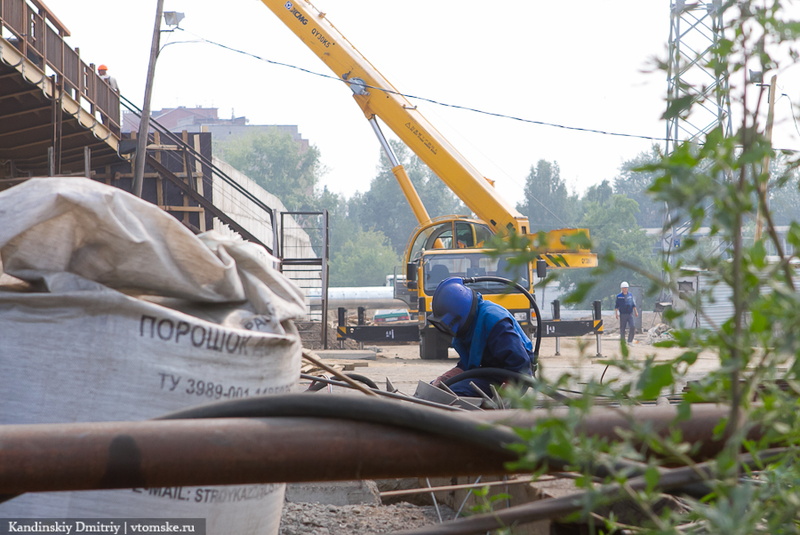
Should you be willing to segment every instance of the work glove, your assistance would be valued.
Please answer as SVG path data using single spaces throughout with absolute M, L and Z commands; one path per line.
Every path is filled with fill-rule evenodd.
M 437 387 L 449 379 L 457 375 L 461 374 L 465 371 L 456 366 L 438 377 L 429 384 Z

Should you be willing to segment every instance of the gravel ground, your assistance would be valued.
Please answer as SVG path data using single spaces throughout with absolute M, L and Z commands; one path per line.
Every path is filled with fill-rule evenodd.
M 312 503 L 286 503 L 283 509 L 279 535 L 362 535 L 391 533 L 401 530 L 434 525 L 440 522 L 435 506 L 418 506 L 406 503 L 387 505 L 353 505 L 337 506 Z M 446 506 L 439 505 L 439 509 L 445 521 L 454 518 L 454 512 Z

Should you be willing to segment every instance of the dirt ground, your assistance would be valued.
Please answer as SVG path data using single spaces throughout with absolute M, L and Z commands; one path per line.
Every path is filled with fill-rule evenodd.
M 613 315 L 603 317 L 605 328 L 601 336 L 589 335 L 577 338 L 542 338 L 537 375 L 544 378 L 554 379 L 568 373 L 574 377 L 576 387 L 592 379 L 607 381 L 617 376 L 619 372 L 607 366 L 607 361 L 621 357 L 618 322 Z M 448 360 L 423 360 L 419 358 L 419 346 L 415 343 L 402 344 L 366 345 L 362 348 L 375 351 L 375 360 L 345 360 L 331 359 L 326 362 L 355 366 L 354 372 L 370 378 L 382 389 L 386 389 L 386 379 L 390 380 L 394 387 L 406 394 L 414 394 L 418 380 L 428 382 L 457 364 L 458 356 L 451 347 Z M 633 344 L 628 345 L 630 359 L 642 360 L 652 355 L 664 360 L 674 358 L 682 353 L 682 349 L 660 348 L 653 346 L 655 332 L 668 328 L 658 322 L 659 318 L 651 313 L 645 313 L 642 323 L 642 332 L 637 332 Z M 705 375 L 710 368 L 716 365 L 716 356 L 703 353 L 692 368 L 685 381 L 695 380 Z

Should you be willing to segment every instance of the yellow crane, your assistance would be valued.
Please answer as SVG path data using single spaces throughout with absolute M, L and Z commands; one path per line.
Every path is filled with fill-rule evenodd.
M 420 319 L 420 356 L 425 359 L 447 358 L 448 340 L 426 325 L 425 316 L 431 309 L 431 298 L 436 287 L 446 276 L 470 276 L 493 275 L 514 278 L 533 293 L 534 273 L 530 265 L 509 272 L 506 261 L 482 248 L 493 235 L 517 235 L 534 237 L 527 219 L 497 193 L 492 184 L 432 126 L 416 107 L 399 91 L 339 32 L 326 16 L 306 0 L 261 0 L 265 5 L 296 35 L 351 89 L 354 98 L 372 127 L 392 165 L 392 170 L 419 224 L 410 238 L 405 255 L 407 271 L 403 296 Z M 421 199 L 383 134 L 378 118 L 394 132 L 447 186 L 478 217 L 446 216 L 431 219 Z M 569 237 L 580 233 L 589 234 L 587 229 L 561 229 L 548 232 L 539 259 L 550 268 L 593 267 L 597 265 L 597 256 L 587 249 L 568 246 Z M 526 297 L 496 283 L 479 283 L 475 288 L 486 298 L 507 307 L 522 324 L 530 324 L 530 306 Z

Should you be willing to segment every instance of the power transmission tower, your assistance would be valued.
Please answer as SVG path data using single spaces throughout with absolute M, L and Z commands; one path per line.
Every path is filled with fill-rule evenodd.
M 725 136 L 732 135 L 732 124 L 728 72 L 724 70 L 715 71 L 710 65 L 721 65 L 725 62 L 716 61 L 717 45 L 723 34 L 722 0 L 715 0 L 705 3 L 695 2 L 689 3 L 684 0 L 672 0 L 670 10 L 670 28 L 668 70 L 668 102 L 673 104 L 689 99 L 693 104 L 689 113 L 675 114 L 667 119 L 666 154 L 670 154 L 678 144 L 685 142 L 702 142 L 704 136 L 715 128 L 721 128 Z M 691 222 L 666 226 L 676 218 L 667 205 L 665 211 L 665 226 L 662 236 L 662 246 L 666 259 L 670 262 L 673 249 L 680 245 L 681 236 L 689 227 Z
M 688 3 L 684 0 L 673 0 L 671 4 L 668 73 L 668 98 L 671 103 L 688 97 L 695 102 L 690 116 L 677 116 L 667 119 L 667 154 L 673 151 L 674 145 L 683 141 L 696 141 L 715 128 L 721 127 L 727 136 L 732 130 L 728 75 L 726 71 L 715 72 L 709 65 L 719 64 L 715 59 L 716 47 L 722 36 L 723 26 L 720 0 L 713 0 L 708 3 Z

